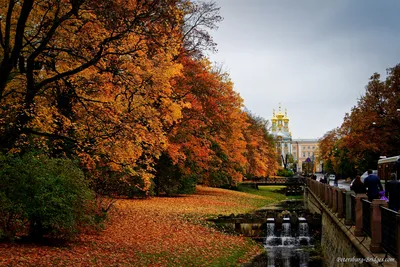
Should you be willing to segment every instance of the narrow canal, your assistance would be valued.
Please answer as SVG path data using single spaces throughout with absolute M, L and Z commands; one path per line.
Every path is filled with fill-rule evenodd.
M 277 232 L 275 220 L 274 218 L 268 218 L 266 225 L 266 236 L 264 241 L 264 245 L 267 256 L 267 262 L 266 266 L 297 266 L 304 267 L 309 266 L 309 262 L 311 261 L 310 254 L 314 249 L 314 244 L 316 240 L 312 240 L 309 231 L 309 227 L 305 218 L 299 216 L 297 226 L 292 228 L 292 223 L 289 217 L 284 217 L 281 226 L 281 230 Z
M 304 208 L 304 204 L 303 200 L 290 201 L 285 201 L 269 206 L 263 208 L 251 214 L 246 214 L 234 216 L 227 216 L 218 218 L 215 222 L 252 238 L 264 246 L 265 252 L 257 257 L 250 263 L 243 265 L 246 267 L 256 267 L 260 266 L 277 267 L 319 267 L 323 266 L 323 256 L 320 248 L 321 236 L 321 215 L 315 214 Z
M 275 205 L 268 206 L 256 212 L 267 217 L 265 222 L 261 227 L 263 238 L 257 240 L 263 244 L 265 249 L 265 253 L 254 259 L 254 261 L 246 266 L 290 267 L 306 267 L 323 266 L 323 256 L 320 249 L 321 235 L 321 217 L 317 214 L 313 214 L 305 208 L 303 200 L 296 201 L 287 201 L 281 202 Z

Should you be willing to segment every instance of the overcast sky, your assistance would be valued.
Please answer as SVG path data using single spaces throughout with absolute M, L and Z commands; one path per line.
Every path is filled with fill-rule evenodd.
M 370 76 L 376 71 L 385 77 L 387 68 L 400 63 L 400 0 L 395 0 L 215 0 L 220 9 L 220 13 L 224 19 L 219 25 L 219 29 L 212 32 L 214 40 L 218 45 L 218 52 L 210 55 L 211 60 L 223 64 L 223 68 L 229 73 L 237 91 L 244 100 L 247 109 L 270 121 L 273 107 L 277 110 L 280 102 L 288 111 L 290 121 L 289 125 L 293 138 L 320 138 L 329 130 L 342 125 L 344 114 L 357 104 L 357 100 L 364 92 Z

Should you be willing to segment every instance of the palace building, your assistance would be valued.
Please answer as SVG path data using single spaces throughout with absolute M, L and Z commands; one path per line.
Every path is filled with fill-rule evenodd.
M 289 129 L 289 119 L 287 114 L 287 110 L 283 113 L 281 109 L 281 105 L 280 105 L 277 113 L 273 109 L 273 115 L 271 120 L 272 124 L 271 133 L 275 141 L 277 151 L 282 161 L 282 167 L 284 162 L 288 163 L 289 155 L 292 155 L 295 163 L 294 166 L 297 172 L 301 172 L 305 171 L 309 172 L 322 172 L 323 170 L 321 162 L 317 159 L 318 151 L 318 139 L 292 139 L 292 135 Z
M 271 120 L 272 124 L 272 129 L 271 133 L 275 141 L 278 155 L 281 155 L 282 159 L 286 161 L 288 155 L 292 154 L 292 145 L 291 147 L 292 137 L 291 133 L 289 130 L 289 118 L 287 117 L 287 113 L 286 109 L 284 114 L 281 110 L 281 105 L 279 105 L 279 109 L 277 113 L 273 109 L 273 116 Z

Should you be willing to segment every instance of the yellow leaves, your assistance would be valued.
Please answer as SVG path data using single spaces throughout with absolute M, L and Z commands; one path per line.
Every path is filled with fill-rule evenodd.
M 162 101 L 163 105 L 166 106 L 169 112 L 166 114 L 165 115 L 164 119 L 168 124 L 172 124 L 172 123 L 177 121 L 182 118 L 182 111 L 181 113 L 182 106 L 177 103 L 171 101 L 171 99 L 167 98 L 163 98 Z
M 222 259 L 230 256 L 238 247 L 250 253 L 258 249 L 257 245 L 248 243 L 244 237 L 224 234 L 205 226 L 207 216 L 212 215 L 237 213 L 244 213 L 254 208 L 249 202 L 260 199 L 264 197 L 233 191 L 203 187 L 198 187 L 195 195 L 176 198 L 155 198 L 144 200 L 120 199 L 115 203 L 115 207 L 109 214 L 109 219 L 105 230 L 97 234 L 84 234 L 77 240 L 68 244 L 64 247 L 45 246 L 17 243 L 12 244 L 0 243 L 0 265 L 67 266 L 186 266 L 215 266 L 215 260 Z

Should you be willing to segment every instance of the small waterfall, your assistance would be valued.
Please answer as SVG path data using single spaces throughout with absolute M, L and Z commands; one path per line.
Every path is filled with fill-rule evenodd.
M 284 220 L 282 224 L 282 231 L 281 236 L 283 237 L 287 237 L 291 236 L 291 225 L 290 220 L 291 219 L 287 218 L 282 219 Z
M 308 223 L 307 223 L 305 218 L 301 217 L 299 219 L 299 231 L 298 229 L 299 234 L 298 236 L 299 240 L 299 244 L 302 245 L 308 245 L 310 240 L 309 234 Z
M 288 246 L 294 245 L 295 243 L 295 239 L 292 235 L 291 230 L 291 223 L 289 218 L 284 218 L 284 222 L 282 223 L 282 227 L 281 238 L 282 242 L 281 245 Z
M 299 220 L 299 236 L 303 237 L 307 237 L 309 236 L 308 223 L 307 223 L 305 218 L 301 217 L 297 220 Z
M 299 218 L 299 225 L 296 233 L 292 232 L 292 226 L 289 218 L 283 218 L 282 227 L 280 233 L 275 230 L 275 220 L 272 218 L 267 218 L 266 229 L 265 247 L 267 251 L 268 258 L 267 267 L 283 266 L 287 266 L 289 267 L 293 265 L 303 267 L 307 267 L 309 258 L 308 252 L 303 249 L 302 247 L 310 245 L 309 229 L 305 218 Z
M 275 231 L 275 222 L 274 218 L 269 218 L 268 217 L 266 227 L 267 225 L 267 232 L 266 241 L 265 243 L 268 247 L 268 245 L 272 245 L 281 244 L 281 240 L 280 237 L 276 236 Z
M 267 237 L 270 237 L 275 236 L 275 223 L 273 219 L 271 223 L 271 221 L 267 221 Z

